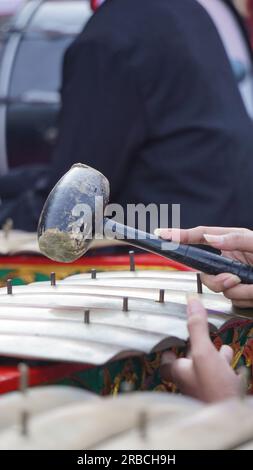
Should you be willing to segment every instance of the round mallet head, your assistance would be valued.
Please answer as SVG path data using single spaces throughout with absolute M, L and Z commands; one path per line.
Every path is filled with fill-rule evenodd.
M 105 176 L 96 170 L 83 164 L 78 163 L 73 166 L 61 179 L 52 190 L 48 197 L 41 214 L 38 227 L 38 241 L 41 252 L 49 258 L 56 261 L 70 263 L 81 257 L 87 251 L 94 236 L 96 226 L 96 234 L 103 234 L 103 220 L 104 210 L 109 201 L 109 183 Z

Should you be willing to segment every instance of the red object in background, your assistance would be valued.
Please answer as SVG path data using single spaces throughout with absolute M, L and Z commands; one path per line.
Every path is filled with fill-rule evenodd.
M 60 363 L 51 365 L 31 367 L 29 369 L 29 387 L 43 385 L 54 384 L 58 380 L 64 379 L 65 377 L 69 377 L 73 374 L 80 371 L 87 370 L 92 367 L 87 365 L 81 364 L 73 364 Z M 0 394 L 8 393 L 19 389 L 20 374 L 18 368 L 15 366 L 0 366 Z
M 116 267 L 126 269 L 129 265 L 129 255 L 122 254 L 124 255 L 117 255 L 87 256 L 81 258 L 68 265 L 77 269 L 78 269 L 78 266 L 98 267 L 106 269 L 112 270 Z M 175 261 L 170 260 L 161 256 L 154 254 L 141 254 L 135 253 L 135 259 L 137 267 L 142 268 L 142 267 L 147 268 L 162 269 L 186 271 L 194 271 L 193 269 Z M 36 256 L 19 255 L 15 256 L 0 256 L 0 266 L 17 265 L 25 266 L 26 265 L 41 266 L 45 265 L 62 267 L 66 268 L 66 263 L 56 262 L 52 261 L 45 257 L 40 255 Z
M 93 11 L 96 11 L 98 7 L 99 8 L 102 4 L 102 2 L 103 4 L 105 0 L 90 0 L 91 4 L 91 7 Z
M 247 5 L 248 13 L 247 24 L 251 41 L 252 48 L 253 46 L 253 0 L 247 0 Z

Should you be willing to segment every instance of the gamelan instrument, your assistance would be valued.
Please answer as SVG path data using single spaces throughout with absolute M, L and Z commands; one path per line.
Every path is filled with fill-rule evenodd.
M 186 312 L 187 294 L 202 291 L 200 295 L 204 305 L 208 310 L 210 329 L 215 332 L 232 319 L 248 320 L 252 318 L 252 311 L 234 309 L 229 301 L 221 294 L 216 294 L 210 291 L 204 286 L 200 286 L 198 274 L 193 272 L 153 271 L 139 271 L 99 273 L 93 270 L 91 274 L 81 274 L 57 281 L 53 272 L 50 282 L 33 283 L 25 286 L 14 286 L 9 279 L 5 288 L 0 289 L 0 355 L 22 359 L 27 358 L 39 360 L 67 362 L 89 364 L 93 366 L 102 365 L 112 360 L 162 351 L 172 347 L 184 347 L 188 338 L 188 332 L 186 322 Z
M 234 274 L 239 276 L 242 283 L 248 284 L 253 283 L 253 268 L 247 265 L 189 245 L 177 244 L 173 242 L 167 243 L 155 236 L 118 223 L 108 218 L 103 216 L 109 201 L 109 183 L 105 176 L 92 168 L 79 163 L 74 165 L 61 179 L 52 190 L 44 206 L 40 219 L 38 229 L 38 239 L 41 252 L 51 259 L 63 262 L 71 262 L 83 256 L 89 248 L 92 238 L 109 234 L 135 246 L 181 263 L 200 271 L 210 274 L 217 274 L 225 272 Z M 101 224 L 98 219 L 101 219 Z
M 168 449 L 179 450 L 225 450 L 236 449 L 246 445 L 249 446 L 248 441 L 252 447 L 253 429 L 253 401 L 251 397 L 244 401 L 236 400 L 230 400 L 211 405 L 203 405 L 200 409 L 188 414 L 183 417 L 178 415 L 172 424 L 167 415 L 151 420 L 146 416 L 145 432 L 139 430 L 137 426 L 129 431 L 119 434 L 95 447 L 96 450 L 119 450 L 123 449 L 128 450 Z
M 90 449 L 105 442 L 109 439 L 128 432 L 135 428 L 145 426 L 145 415 L 151 420 L 161 418 L 165 413 L 172 425 L 179 417 L 184 418 L 203 408 L 203 404 L 191 399 L 165 393 L 145 392 L 137 392 L 116 397 L 107 397 L 95 402 L 89 401 L 64 406 L 48 412 L 41 413 L 29 418 L 29 431 L 25 436 L 19 423 L 14 427 L 10 426 L 0 433 L 0 449 Z
M 153 351 L 161 351 L 176 346 L 185 346 L 188 336 L 186 324 L 186 296 L 190 293 L 198 293 L 208 311 L 210 329 L 215 332 L 234 319 L 242 321 L 252 318 L 253 311 L 233 309 L 230 301 L 220 294 L 213 293 L 201 284 L 198 273 L 170 271 L 133 271 L 98 272 L 93 269 L 91 273 L 73 275 L 60 282 L 52 272 L 50 282 L 33 283 L 25 286 L 16 286 L 9 280 L 6 287 L 0 289 L 0 356 L 24 362 L 29 360 L 52 361 L 87 364 L 94 366 L 110 363 L 120 358 L 138 357 Z M 115 397 L 94 399 L 94 395 L 76 389 L 57 386 L 31 390 L 27 388 L 28 380 L 21 375 L 21 393 L 0 396 L 0 449 L 160 449 L 180 448 L 215 449 L 238 448 L 253 439 L 252 402 L 248 399 L 209 406 L 179 395 L 158 392 L 124 393 Z
M 24 413 L 15 426 L 8 426 L 0 432 L 0 450 L 43 450 L 47 449 L 68 450 L 164 450 L 168 449 L 224 450 L 242 448 L 252 442 L 253 432 L 253 404 L 252 399 L 248 398 L 244 400 L 234 399 L 211 405 L 207 405 L 183 396 L 163 393 L 147 393 L 143 392 L 122 395 L 118 397 L 103 398 L 95 402 L 91 400 L 67 405 L 48 411 L 44 411 L 33 416 L 24 422 Z M 26 411 L 27 418 L 29 414 L 27 406 Z
M 98 396 L 92 393 L 75 387 L 57 386 L 51 386 L 37 387 L 28 389 L 25 391 L 19 391 L 4 395 L 0 397 L 0 432 L 6 428 L 17 424 L 21 415 L 23 410 L 26 409 L 33 416 L 73 404 L 80 403 L 85 403 L 86 400 L 99 400 Z
M 197 272 L 136 271 L 133 255 L 130 259 L 131 271 L 102 273 L 92 270 L 90 274 L 76 274 L 61 281 L 52 273 L 50 282 L 33 283 L 25 286 L 15 286 L 9 279 L 5 288 L 0 289 L 0 356 L 20 360 L 55 361 L 89 365 L 93 367 L 169 349 L 175 347 L 185 348 L 188 338 L 186 319 L 187 293 L 198 293 L 208 311 L 210 330 L 216 332 L 233 319 L 244 322 L 252 318 L 252 311 L 233 309 L 231 302 L 222 295 L 213 293 L 201 284 L 200 276 Z M 15 425 L 11 419 L 0 431 L 0 449 L 164 449 L 168 448 L 213 449 L 238 448 L 251 440 L 253 435 L 252 405 L 247 398 L 243 401 L 235 400 L 212 406 L 207 406 L 185 397 L 159 393 L 128 393 L 99 400 L 72 398 L 56 407 L 53 400 L 51 409 L 37 407 L 34 415 L 30 412 L 29 401 L 23 386 L 19 416 Z M 69 262 L 81 256 L 91 244 L 86 235 L 94 231 L 93 224 L 89 225 L 84 217 L 76 221 L 75 203 L 91 206 L 96 194 L 108 201 L 109 189 L 107 180 L 97 172 L 84 166 L 77 165 L 65 176 L 51 194 L 44 208 L 38 230 L 40 247 L 43 253 L 54 259 Z M 178 246 L 176 259 L 210 273 L 211 259 L 217 261 L 215 269 L 233 272 L 232 266 L 224 268 L 223 258 L 193 248 Z M 148 235 L 139 242 L 137 232 L 103 218 L 103 224 L 111 224 L 124 238 L 126 231 L 134 231 L 131 243 L 163 255 L 161 248 L 161 240 Z M 240 266 L 243 281 L 250 282 L 250 273 L 247 266 Z M 169 250 L 164 256 L 170 258 L 174 252 Z M 89 176 L 85 181 L 83 171 Z M 106 203 L 99 208 L 104 210 Z M 226 432 L 221 431 L 223 424 Z

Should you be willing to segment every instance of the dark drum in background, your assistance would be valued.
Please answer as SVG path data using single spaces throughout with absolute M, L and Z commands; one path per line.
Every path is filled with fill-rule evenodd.
M 57 0 L 52 1 L 30 0 L 7 25 L 2 25 L 0 51 L 0 174 L 6 173 L 8 169 L 23 165 L 46 163 L 50 161 L 58 133 L 58 118 L 60 106 L 60 97 L 61 75 L 63 57 L 66 49 L 82 29 L 92 14 L 88 0 Z

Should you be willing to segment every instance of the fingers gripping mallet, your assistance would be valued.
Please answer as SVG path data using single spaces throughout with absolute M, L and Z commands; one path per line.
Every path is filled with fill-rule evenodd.
M 155 236 L 118 223 L 104 216 L 105 209 L 109 202 L 109 183 L 105 176 L 94 169 L 82 164 L 75 164 L 61 179 L 52 190 L 43 208 L 38 227 L 38 241 L 41 252 L 49 258 L 56 261 L 69 263 L 75 261 L 86 253 L 92 240 L 95 236 L 110 232 L 113 236 L 132 245 L 173 260 L 205 273 L 214 275 L 225 272 L 235 274 L 241 278 L 242 283 L 253 284 L 253 271 L 251 267 L 243 264 L 192 246 L 163 241 Z M 98 217 L 102 220 L 102 225 L 96 223 Z

